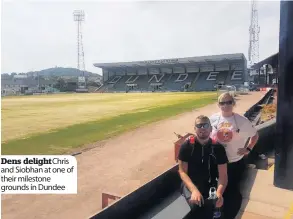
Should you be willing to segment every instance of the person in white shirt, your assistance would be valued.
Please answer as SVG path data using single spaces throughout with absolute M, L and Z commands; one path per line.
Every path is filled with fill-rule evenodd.
M 233 96 L 228 92 L 221 94 L 218 98 L 218 105 L 221 112 L 213 114 L 210 118 L 211 124 L 213 129 L 211 134 L 211 138 L 224 145 L 229 162 L 228 165 L 228 184 L 223 196 L 225 201 L 224 208 L 223 210 L 225 219 L 234 219 L 236 216 L 241 206 L 242 198 L 239 187 L 245 168 L 244 156 L 249 154 L 257 142 L 258 138 L 258 133 L 256 129 L 247 118 L 234 112 L 233 111 L 236 102 Z M 249 139 L 247 146 L 246 144 L 248 139 Z

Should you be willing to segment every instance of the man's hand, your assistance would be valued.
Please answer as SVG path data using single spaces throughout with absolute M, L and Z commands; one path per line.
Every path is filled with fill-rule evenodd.
M 238 150 L 238 155 L 248 155 L 249 153 L 249 151 L 245 148 L 241 148 L 239 149 Z
M 196 204 L 200 206 L 200 207 L 203 206 L 204 202 L 203 196 L 201 194 L 198 190 L 194 190 L 191 195 L 190 202 Z
M 224 200 L 222 196 L 221 195 L 217 195 L 217 199 L 218 198 L 216 203 L 216 207 L 219 208 L 221 208 L 223 206 Z

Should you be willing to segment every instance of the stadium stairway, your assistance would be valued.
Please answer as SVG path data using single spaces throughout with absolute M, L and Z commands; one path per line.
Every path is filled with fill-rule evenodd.
M 229 84 L 230 83 L 230 79 L 232 74 L 232 71 L 228 71 L 228 72 L 227 76 L 225 80 L 225 84 Z
M 104 84 L 101 84 L 101 86 L 97 87 L 94 92 L 99 92 L 101 88 L 102 88 Z
M 195 83 L 194 88 L 195 86 L 195 91 L 210 91 L 214 90 L 215 80 L 207 80 L 207 78 L 209 74 L 207 73 L 201 73 L 196 82 Z
M 195 89 L 195 85 L 201 73 L 199 73 L 201 72 L 197 73 L 196 77 L 194 79 L 191 84 L 189 89 L 190 91 L 194 91 Z
M 97 93 L 101 93 L 105 91 L 106 84 L 102 84 L 102 85 L 94 91 Z
M 227 80 L 229 73 L 227 72 L 222 72 L 218 74 L 217 78 L 217 82 L 223 82 L 225 85 L 225 83 Z
M 95 92 L 100 93 L 107 92 L 109 88 L 110 85 L 112 85 L 107 82 L 111 81 L 114 77 L 112 77 L 110 78 L 101 85 L 100 87 L 95 90 Z
M 106 84 L 104 84 L 100 87 L 98 89 L 97 88 L 95 92 L 101 93 L 109 91 L 108 90 L 108 88 L 110 84 L 104 83 Z

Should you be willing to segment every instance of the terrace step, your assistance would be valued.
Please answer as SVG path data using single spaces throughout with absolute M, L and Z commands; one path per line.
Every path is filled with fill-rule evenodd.
M 272 171 L 252 169 L 249 169 L 246 177 L 242 182 L 242 186 L 243 202 L 241 208 L 241 210 L 236 218 L 253 218 L 253 216 L 260 216 L 254 218 L 270 218 L 283 219 L 286 214 L 290 211 L 290 206 L 293 202 L 293 191 L 278 188 L 273 185 L 273 178 L 274 174 Z

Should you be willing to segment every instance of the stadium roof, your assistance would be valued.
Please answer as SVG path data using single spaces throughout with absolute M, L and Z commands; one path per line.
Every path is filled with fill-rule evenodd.
M 224 54 L 220 55 L 202 56 L 197 57 L 177 58 L 164 59 L 156 60 L 152 60 L 138 61 L 128 62 L 106 63 L 95 63 L 94 65 L 95 67 L 104 68 L 117 68 L 138 67 L 148 67 L 161 65 L 165 65 L 186 64 L 207 64 L 217 62 L 226 62 L 242 60 L 246 59 L 243 53 L 237 53 L 233 54 Z
M 279 53 L 275 53 L 277 54 L 272 55 L 269 57 L 255 64 L 250 67 L 252 69 L 260 69 L 263 65 L 268 64 L 269 64 L 274 68 L 276 68 L 278 65 L 278 57 Z

